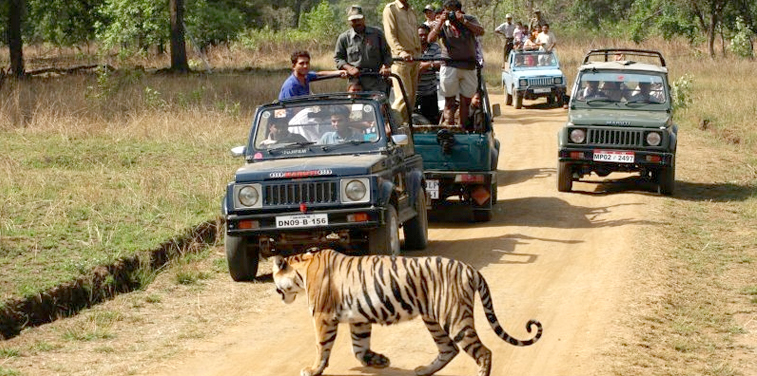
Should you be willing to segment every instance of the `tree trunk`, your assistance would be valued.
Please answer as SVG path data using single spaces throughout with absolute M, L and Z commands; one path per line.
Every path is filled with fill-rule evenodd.
M 716 34 L 715 36 L 716 30 L 716 26 L 717 18 L 715 14 L 711 14 L 709 24 L 707 30 L 708 48 L 710 57 L 715 59 L 715 52 L 714 45 Z
M 21 22 L 24 5 L 24 0 L 10 0 L 10 10 L 8 20 L 8 41 L 11 64 L 11 69 L 12 75 L 18 78 L 23 78 L 25 73 L 23 55 L 23 45 L 21 29 Z
M 171 71 L 184 73 L 189 71 L 186 50 L 184 31 L 183 24 L 184 0 L 169 0 L 169 1 L 171 36 Z

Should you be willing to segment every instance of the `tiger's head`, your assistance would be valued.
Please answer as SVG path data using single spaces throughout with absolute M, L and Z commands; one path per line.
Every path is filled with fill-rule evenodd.
M 283 300 L 287 304 L 292 303 L 300 292 L 305 291 L 306 285 L 303 273 L 306 273 L 307 266 L 314 256 L 309 251 L 308 253 L 286 257 L 278 256 L 280 255 L 273 256 L 273 278 L 276 288 L 276 292 L 280 294 Z

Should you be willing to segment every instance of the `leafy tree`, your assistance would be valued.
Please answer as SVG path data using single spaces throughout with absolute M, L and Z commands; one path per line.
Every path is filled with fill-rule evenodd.
M 97 9 L 102 5 L 104 0 L 27 0 L 29 13 L 28 20 L 33 20 L 30 26 L 32 40 L 51 43 L 58 46 L 73 46 L 92 41 L 95 36 L 95 23 L 100 20 L 100 15 Z

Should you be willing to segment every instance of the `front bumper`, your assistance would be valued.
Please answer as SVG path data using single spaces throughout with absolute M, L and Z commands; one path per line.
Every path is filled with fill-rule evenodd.
M 659 151 L 635 150 L 614 149 L 583 147 L 571 147 L 569 148 L 561 148 L 558 153 L 558 161 L 570 163 L 573 166 L 581 166 L 586 170 L 592 171 L 633 172 L 645 170 L 656 169 L 673 165 L 675 156 L 674 153 Z M 615 162 L 595 160 L 594 157 L 595 151 L 606 151 L 630 153 L 634 155 L 633 162 Z
M 537 99 L 535 98 L 554 96 L 564 95 L 566 91 L 566 86 L 536 87 L 529 86 L 524 89 L 519 90 L 524 98 L 529 99 Z
M 297 215 L 303 214 L 297 211 L 269 213 L 241 214 L 230 214 L 226 215 L 227 234 L 234 236 L 277 236 L 283 234 L 312 234 L 316 232 L 328 233 L 342 230 L 357 229 L 369 229 L 376 228 L 383 224 L 386 210 L 382 207 L 372 206 L 368 207 L 359 207 L 343 209 L 328 209 L 307 211 L 307 214 L 326 214 L 328 219 L 328 225 L 300 227 L 277 227 L 277 217 Z

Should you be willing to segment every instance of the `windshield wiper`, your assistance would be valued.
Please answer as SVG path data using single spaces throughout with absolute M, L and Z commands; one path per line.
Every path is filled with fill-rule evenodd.
M 337 149 L 346 145 L 358 145 L 366 143 L 370 143 L 374 141 L 364 140 L 350 140 L 352 141 L 347 141 L 342 143 L 331 145 L 325 145 L 320 148 L 324 151 L 328 151 Z
M 268 153 L 270 154 L 274 154 L 275 152 L 280 150 L 291 149 L 308 146 L 313 144 L 316 142 L 308 141 L 301 141 L 299 142 L 290 142 L 277 145 L 274 147 L 268 149 Z

